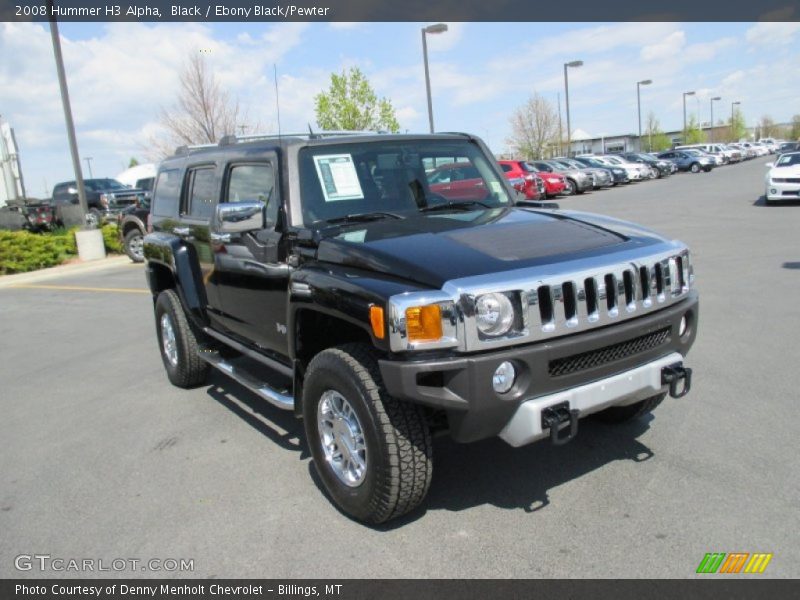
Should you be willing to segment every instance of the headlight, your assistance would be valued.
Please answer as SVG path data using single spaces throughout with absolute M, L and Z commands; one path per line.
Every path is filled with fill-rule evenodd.
M 479 331 L 484 335 L 490 337 L 496 337 L 507 333 L 511 328 L 514 322 L 514 309 L 510 300 L 506 295 L 498 293 L 489 293 L 477 297 L 475 306 L 476 314 L 476 324 Z
M 99 197 L 100 204 L 104 207 L 108 207 L 109 203 L 109 199 L 107 194 L 100 194 L 100 199 Z
M 555 177 L 548 177 L 547 180 L 551 183 L 559 183 L 560 181 L 560 179 Z

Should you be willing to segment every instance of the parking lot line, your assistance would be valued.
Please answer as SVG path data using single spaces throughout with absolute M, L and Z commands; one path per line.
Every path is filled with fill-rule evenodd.
M 124 293 L 145 294 L 151 293 L 148 289 L 126 288 L 109 288 L 80 286 L 58 285 L 36 284 L 19 284 L 10 286 L 9 289 L 33 289 L 56 290 L 75 291 L 98 292 Z

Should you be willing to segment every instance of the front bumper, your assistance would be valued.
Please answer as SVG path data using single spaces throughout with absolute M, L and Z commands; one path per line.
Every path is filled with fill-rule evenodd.
M 695 340 L 698 320 L 698 294 L 693 290 L 684 301 L 647 315 L 601 328 L 552 340 L 478 354 L 460 355 L 411 360 L 380 360 L 380 370 L 388 393 L 396 398 L 421 404 L 446 411 L 451 435 L 457 442 L 470 442 L 498 435 L 506 427 L 522 404 L 530 400 L 570 390 L 625 372 L 676 353 L 684 357 Z M 492 386 L 492 375 L 503 361 L 511 361 L 517 371 L 516 381 L 510 391 L 504 394 L 496 393 Z M 686 314 L 689 325 L 684 337 L 679 335 L 679 323 Z M 604 406 L 628 402 L 628 395 L 604 401 Z M 563 365 L 575 365 L 574 370 Z M 659 340 L 657 344 L 647 340 Z
M 774 180 L 767 183 L 766 188 L 766 199 L 772 201 L 795 201 L 800 200 L 800 183 L 775 182 Z

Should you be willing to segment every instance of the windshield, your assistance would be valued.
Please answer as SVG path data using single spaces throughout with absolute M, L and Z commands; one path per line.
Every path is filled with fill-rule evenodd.
M 361 215 L 408 216 L 437 205 L 467 204 L 493 208 L 510 206 L 512 202 L 506 191 L 505 180 L 477 145 L 466 140 L 388 140 L 306 147 L 300 150 L 299 163 L 303 221 L 306 226 Z
M 777 161 L 775 166 L 780 167 L 786 167 L 791 166 L 800 165 L 800 153 L 794 153 L 790 154 L 785 154 L 780 156 Z
M 690 155 L 697 156 L 701 156 L 706 153 L 704 153 L 696 149 L 684 149 L 683 152 Z
M 619 165 L 623 164 L 623 162 L 615 157 L 603 157 L 603 160 L 611 164 Z

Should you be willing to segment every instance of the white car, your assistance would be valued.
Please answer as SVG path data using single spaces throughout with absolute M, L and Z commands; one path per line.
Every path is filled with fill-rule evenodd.
M 791 152 L 780 155 L 774 163 L 769 162 L 765 165 L 771 168 L 765 177 L 766 189 L 765 197 L 767 205 L 779 201 L 785 201 L 800 200 L 800 152 Z
M 649 167 L 636 163 L 631 163 L 617 156 L 604 155 L 595 157 L 598 160 L 612 167 L 616 167 L 623 168 L 626 172 L 630 181 L 636 181 L 645 180 L 650 178 L 650 171 Z

